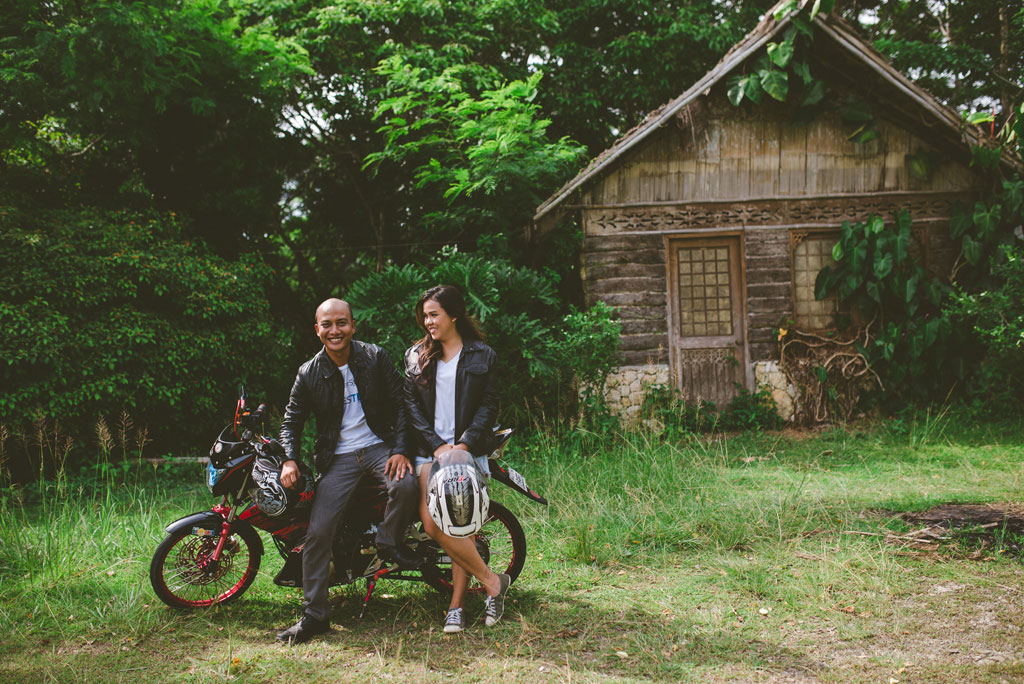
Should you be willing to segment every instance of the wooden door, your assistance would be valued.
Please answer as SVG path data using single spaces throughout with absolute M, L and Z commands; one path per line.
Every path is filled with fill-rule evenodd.
M 722 409 L 736 393 L 736 385 L 745 385 L 743 281 L 741 267 L 740 237 L 736 236 L 707 238 L 681 238 L 668 240 L 668 284 L 670 357 L 674 382 L 689 402 L 710 401 Z

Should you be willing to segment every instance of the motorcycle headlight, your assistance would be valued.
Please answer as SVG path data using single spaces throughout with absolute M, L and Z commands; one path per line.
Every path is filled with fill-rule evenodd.
M 214 467 L 213 463 L 208 463 L 207 470 L 207 483 L 208 487 L 212 493 L 216 484 L 222 479 L 227 472 L 226 468 L 221 469 Z

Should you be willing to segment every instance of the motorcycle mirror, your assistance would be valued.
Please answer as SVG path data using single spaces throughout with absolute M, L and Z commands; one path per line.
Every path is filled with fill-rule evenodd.
M 244 384 L 239 384 L 239 398 L 236 404 L 236 409 L 234 417 L 233 426 L 234 432 L 236 437 L 242 439 L 238 432 L 240 418 L 244 413 L 246 409 L 246 393 Z

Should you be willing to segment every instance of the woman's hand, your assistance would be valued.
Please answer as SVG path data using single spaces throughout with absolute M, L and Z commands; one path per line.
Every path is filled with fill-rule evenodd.
M 456 449 L 467 451 L 469 450 L 468 446 L 461 442 L 455 445 L 449 444 L 443 444 L 437 448 L 434 452 L 434 457 L 436 458 L 442 454 L 448 451 Z

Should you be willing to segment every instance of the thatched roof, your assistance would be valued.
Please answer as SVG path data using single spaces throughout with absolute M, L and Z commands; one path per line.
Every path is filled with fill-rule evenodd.
M 618 159 L 668 123 L 683 110 L 753 56 L 757 56 L 762 48 L 790 26 L 792 14 L 779 21 L 774 19 L 774 13 L 784 0 L 766 13 L 762 21 L 721 59 L 716 66 L 678 97 L 648 114 L 643 121 L 621 137 L 609 148 L 598 155 L 578 175 L 538 206 L 533 221 L 535 226 L 553 223 L 560 205 L 589 182 L 613 165 Z M 860 38 L 851 26 L 835 14 L 819 14 L 811 25 L 816 29 L 815 47 L 817 52 L 822 38 L 830 41 L 848 60 L 867 67 L 892 94 L 902 100 L 899 104 L 904 111 L 912 111 L 914 118 L 942 131 L 942 137 L 958 142 L 965 150 L 981 141 L 978 131 L 964 126 L 959 115 L 895 69 L 884 55 Z M 801 8 L 813 0 L 800 0 Z

